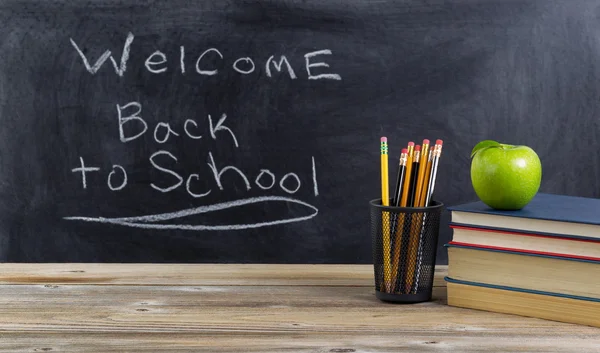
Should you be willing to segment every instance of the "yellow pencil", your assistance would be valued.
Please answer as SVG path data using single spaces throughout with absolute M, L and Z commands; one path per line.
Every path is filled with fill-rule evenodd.
M 422 220 L 422 213 L 416 213 L 411 219 L 407 259 L 410 266 L 407 267 L 406 279 L 404 292 L 409 293 L 412 287 L 414 280 L 414 276 L 416 264 L 416 260 L 419 243 L 420 232 Z M 429 145 L 430 141 L 427 139 L 423 139 L 417 181 L 415 186 L 414 207 L 422 207 L 422 203 L 421 196 L 426 172 L 428 164 L 429 154 Z
M 428 202 L 429 188 L 432 167 L 434 147 L 432 146 L 429 150 L 427 161 L 422 161 L 422 165 L 426 165 L 426 166 L 423 178 L 423 186 L 421 190 L 421 194 L 418 203 L 414 207 L 426 207 Z M 419 245 L 421 241 L 420 237 L 422 230 L 422 222 L 411 223 L 411 239 L 409 253 L 413 255 L 415 251 L 418 251 Z M 408 272 L 407 280 L 408 280 L 407 286 L 408 288 L 412 287 L 412 279 L 414 275 L 415 268 L 410 268 Z
M 390 224 L 391 226 L 389 212 L 382 212 L 383 248 L 383 284 L 385 288 L 385 292 L 390 292 L 391 287 L 390 276 L 391 278 L 390 250 Z M 387 137 L 381 137 L 380 141 L 381 143 L 381 180 L 382 206 L 389 206 L 389 197 L 388 152 Z
M 442 150 L 443 141 L 439 138 L 436 142 L 435 147 L 431 147 L 432 151 L 430 155 L 430 160 L 431 162 L 429 180 L 427 184 L 427 193 L 425 197 L 425 201 L 423 203 L 426 208 L 430 204 L 434 190 L 437 176 L 437 171 Z M 424 217 L 423 222 L 419 227 L 419 233 L 420 235 L 417 260 L 416 271 L 414 278 L 411 284 L 410 292 L 415 293 L 418 289 L 420 276 L 422 249 L 424 240 L 421 236 L 421 228 L 424 227 L 426 222 Z
M 381 181 L 382 185 L 381 189 L 382 195 L 382 205 L 389 206 L 389 193 L 388 156 L 388 146 L 386 137 L 381 137 Z

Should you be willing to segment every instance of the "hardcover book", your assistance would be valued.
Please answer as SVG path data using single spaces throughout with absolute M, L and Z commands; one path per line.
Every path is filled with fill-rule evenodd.
M 579 257 L 600 258 L 600 239 L 589 239 L 577 237 L 572 237 L 552 236 L 544 234 L 525 233 L 514 231 L 497 230 L 481 227 L 469 227 L 454 225 L 449 225 L 453 230 L 452 243 L 478 247 L 485 247 L 509 249 L 513 250 L 552 254 L 557 256 L 568 257 Z
M 549 235 L 566 236 L 600 239 L 600 199 L 542 193 L 538 193 L 529 204 L 520 210 L 512 211 L 492 209 L 480 201 L 454 206 L 446 208 L 451 212 L 452 225 L 476 227 L 485 227 L 489 229 L 518 231 Z
M 448 268 L 448 277 L 458 280 L 525 289 L 556 293 L 590 299 L 600 299 L 600 258 L 574 258 L 560 257 L 541 253 L 521 252 L 489 248 L 473 247 L 455 244 L 451 243 L 447 244 L 449 261 Z
M 589 300 L 553 293 L 523 289 L 514 287 L 498 286 L 458 280 L 446 276 L 447 286 L 448 305 L 458 307 L 537 318 L 561 322 L 600 327 L 600 300 Z

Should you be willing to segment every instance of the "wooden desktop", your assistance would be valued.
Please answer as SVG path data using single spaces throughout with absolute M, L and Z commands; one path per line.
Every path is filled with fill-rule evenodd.
M 207 352 L 450 352 L 590 352 L 600 350 L 600 328 L 451 307 L 446 304 L 445 266 L 437 266 L 432 302 L 416 304 L 390 304 L 376 300 L 373 282 L 373 267 L 368 265 L 186 264 L 0 264 L 0 352 L 178 352 L 182 351 Z

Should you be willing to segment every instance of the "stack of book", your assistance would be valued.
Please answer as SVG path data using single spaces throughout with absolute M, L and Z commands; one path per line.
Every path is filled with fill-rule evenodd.
M 491 209 L 480 201 L 448 208 L 451 214 L 452 241 L 446 244 L 449 259 L 447 280 L 448 304 L 452 306 L 490 311 L 600 327 L 600 199 L 538 193 L 526 207 L 517 211 L 504 211 Z

